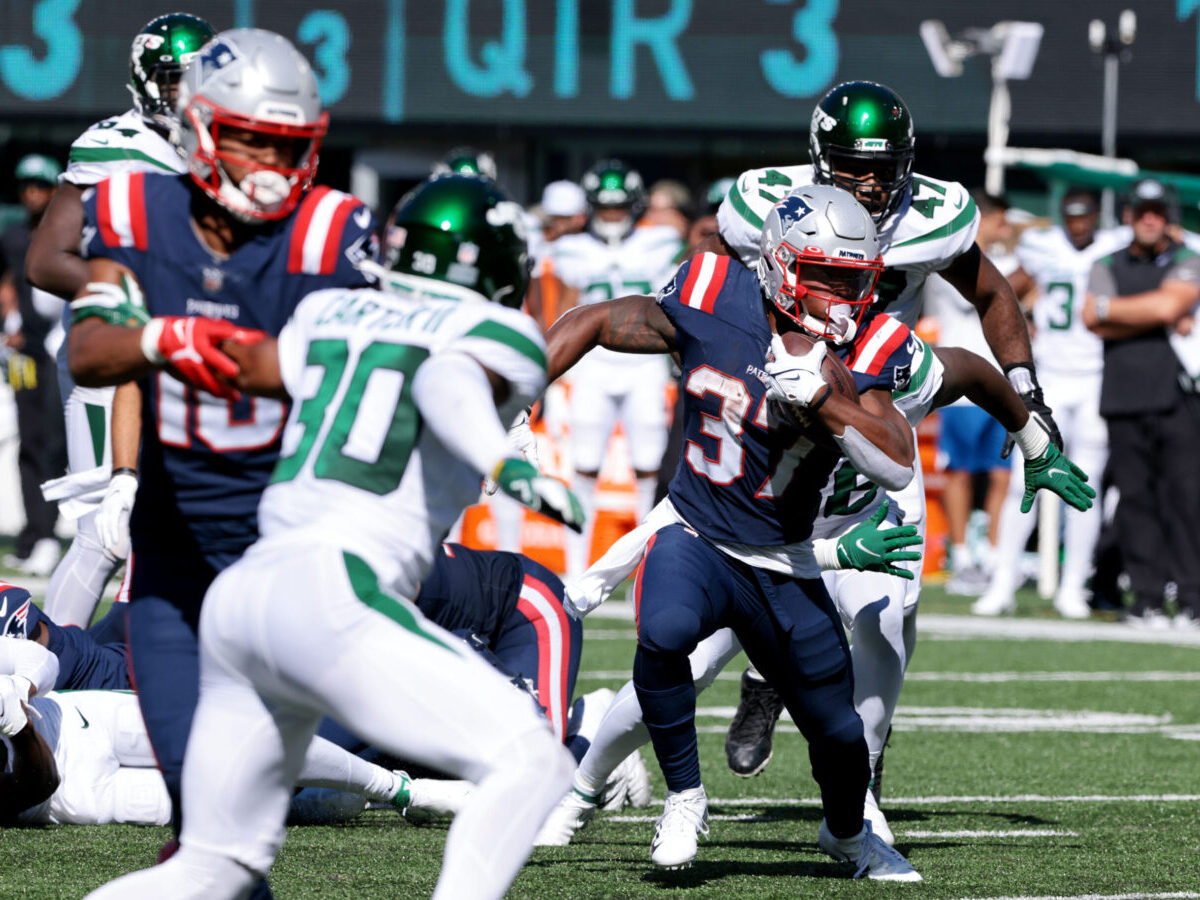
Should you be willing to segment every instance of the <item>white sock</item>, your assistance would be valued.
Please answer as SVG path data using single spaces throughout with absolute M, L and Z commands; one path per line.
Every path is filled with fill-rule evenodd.
M 907 652 L 904 637 L 903 597 L 890 598 L 886 596 L 863 607 L 854 618 L 849 632 L 854 679 L 854 706 L 863 722 L 867 747 L 873 762 L 881 754 L 900 694 L 907 664 Z
M 47 616 L 61 626 L 75 625 L 81 628 L 87 628 L 107 582 L 118 564 L 104 555 L 95 527 L 96 512 L 92 512 L 78 519 L 75 538 L 52 574 L 47 588 L 44 608 Z
M 367 761 L 318 736 L 314 736 L 305 754 L 304 764 L 297 783 L 305 787 L 320 787 L 356 793 L 376 801 L 390 801 L 400 787 L 397 776 L 388 770 Z
M 951 570 L 956 573 L 961 572 L 972 565 L 972 560 L 968 545 L 964 543 L 959 544 L 951 544 L 950 551 Z
M 619 690 L 600 723 L 590 746 L 576 770 L 573 785 L 579 792 L 591 796 L 600 794 L 611 774 L 626 757 L 649 741 L 649 733 L 642 720 L 642 714 L 632 680 Z

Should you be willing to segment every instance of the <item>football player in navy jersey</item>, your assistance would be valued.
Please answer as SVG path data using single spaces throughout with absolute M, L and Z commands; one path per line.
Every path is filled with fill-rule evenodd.
M 91 281 L 75 300 L 68 356 L 72 373 L 80 385 L 105 385 L 139 379 L 143 394 L 140 481 L 130 527 L 135 556 L 128 626 L 132 676 L 153 746 L 172 797 L 178 827 L 180 770 L 198 691 L 197 624 L 201 601 L 210 582 L 257 538 L 257 503 L 277 459 L 286 406 L 279 399 L 245 398 L 213 379 L 209 366 L 231 373 L 236 367 L 214 348 L 219 340 L 252 328 L 276 335 L 302 297 L 322 288 L 363 286 L 368 282 L 356 264 L 373 254 L 374 217 L 356 198 L 327 188 L 312 188 L 319 144 L 328 127 L 310 64 L 284 37 L 256 28 L 222 31 L 195 57 L 179 85 L 180 146 L 189 163 L 187 175 L 123 174 L 101 182 L 85 195 L 85 246 Z
M 861 403 L 828 386 L 820 371 L 827 344 L 818 340 L 804 356 L 787 352 L 779 333 L 808 327 L 847 354 L 882 268 L 875 225 L 851 195 L 829 185 L 798 188 L 769 215 L 766 228 L 777 230 L 777 253 L 755 273 L 707 252 L 687 261 L 656 298 L 628 297 L 571 311 L 548 333 L 549 379 L 559 376 L 593 345 L 626 352 L 675 352 L 683 368 L 685 452 L 668 494 L 678 520 L 652 537 L 635 586 L 638 632 L 633 683 L 669 793 L 650 853 L 654 864 L 667 868 L 687 867 L 695 857 L 698 834 L 707 832 L 707 801 L 700 779 L 695 727 L 695 691 L 688 656 L 700 641 L 722 627 L 732 627 L 755 665 L 782 689 L 787 707 L 809 743 L 813 775 L 820 787 L 825 814 L 819 844 L 835 858 L 851 860 L 874 879 L 915 881 L 921 878 L 908 862 L 864 827 L 862 801 L 870 775 L 862 722 L 854 708 L 850 657 L 841 621 L 824 586 L 809 537 L 826 481 L 843 454 L 866 476 L 887 488 L 900 489 L 912 478 L 913 448 L 909 426 L 890 400 L 895 374 L 889 366 L 853 373 Z

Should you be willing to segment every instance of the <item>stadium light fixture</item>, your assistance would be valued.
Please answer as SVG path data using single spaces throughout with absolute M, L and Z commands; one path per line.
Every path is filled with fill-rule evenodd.
M 968 28 L 953 38 L 940 20 L 923 20 L 919 27 L 919 33 L 936 72 L 942 77 L 959 77 L 962 73 L 964 60 L 974 56 L 988 56 L 991 60 L 992 92 L 988 118 L 988 141 L 985 185 L 988 193 L 1001 194 L 1004 184 L 1004 166 L 998 162 L 1007 143 L 1011 110 L 1008 81 L 1028 79 L 1032 72 L 1044 30 L 1042 24 L 1034 22 L 1004 21 L 987 28 Z

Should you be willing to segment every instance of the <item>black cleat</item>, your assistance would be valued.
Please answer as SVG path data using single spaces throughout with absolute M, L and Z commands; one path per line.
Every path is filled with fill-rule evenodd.
M 739 706 L 728 731 L 725 746 L 728 766 L 735 775 L 747 778 L 755 776 L 765 769 L 771 758 L 774 727 L 784 707 L 782 698 L 767 682 L 753 677 L 747 671 L 742 674 Z

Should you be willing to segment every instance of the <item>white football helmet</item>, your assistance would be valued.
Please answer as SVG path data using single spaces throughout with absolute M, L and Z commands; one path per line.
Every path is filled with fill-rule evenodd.
M 309 63 L 286 38 L 266 30 L 248 28 L 227 30 L 216 35 L 193 59 L 180 83 L 178 103 L 180 126 L 178 141 L 194 181 L 227 210 L 243 221 L 276 220 L 288 215 L 311 184 L 317 167 L 320 140 L 327 131 L 328 115 L 322 111 L 317 84 Z M 272 138 L 293 139 L 297 145 L 291 167 L 263 165 L 218 149 L 222 127 L 252 132 Z M 236 185 L 225 168 L 226 161 L 250 170 Z
M 764 292 L 778 310 L 816 337 L 841 345 L 853 340 L 864 313 L 872 301 L 875 286 L 883 267 L 875 225 L 867 211 L 847 191 L 828 185 L 809 185 L 792 190 L 767 216 L 761 237 L 758 276 Z

